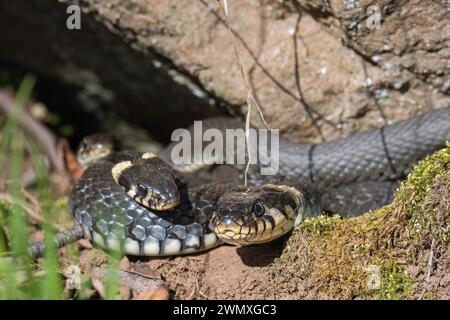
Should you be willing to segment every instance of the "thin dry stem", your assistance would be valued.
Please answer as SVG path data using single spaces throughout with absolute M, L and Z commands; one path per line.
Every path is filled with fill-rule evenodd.
M 241 73 L 245 83 L 247 94 L 247 106 L 248 108 L 246 118 L 245 132 L 246 138 L 247 152 L 248 158 L 244 174 L 244 183 L 247 187 L 248 179 L 248 172 L 250 165 L 251 161 L 250 142 L 249 132 L 250 128 L 250 123 L 251 111 L 254 104 L 259 114 L 262 121 L 267 129 L 271 130 L 266 121 L 263 114 L 262 110 L 256 100 L 252 91 L 248 75 L 244 67 L 242 56 L 238 48 L 237 41 L 238 43 L 238 38 L 233 29 L 229 20 L 228 15 L 228 4 L 227 0 L 218 0 L 219 4 L 225 18 L 226 24 L 232 36 L 232 42 L 234 51 L 237 58 Z
M 58 231 L 62 231 L 63 227 L 53 222 L 46 221 L 46 220 L 43 216 L 41 207 L 39 201 L 33 194 L 26 190 L 22 184 L 20 184 L 21 192 L 24 197 L 24 199 L 13 197 L 10 193 L 6 192 L 0 191 L 0 200 L 13 204 L 20 206 L 31 218 L 40 223 L 48 223 Z M 0 190 L 3 190 L 9 184 L 14 182 L 10 180 L 5 180 L 0 185 Z
M 427 274 L 426 281 L 429 282 L 432 274 L 433 268 L 434 252 L 435 240 L 433 237 L 432 241 L 429 255 L 428 264 L 428 270 Z

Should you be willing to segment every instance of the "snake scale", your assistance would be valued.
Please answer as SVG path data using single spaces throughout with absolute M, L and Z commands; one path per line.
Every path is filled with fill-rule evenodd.
M 398 180 L 404 178 L 411 169 L 418 161 L 434 151 L 445 146 L 445 141 L 450 140 L 450 108 L 447 107 L 426 113 L 416 117 L 385 126 L 381 128 L 353 134 L 343 138 L 333 140 L 319 144 L 302 144 L 291 142 L 280 137 L 279 146 L 279 170 L 276 176 L 259 176 L 260 165 L 251 165 L 249 171 L 250 181 L 257 184 L 267 182 L 291 180 L 306 182 L 312 185 L 321 195 L 323 208 L 330 212 L 338 212 L 345 215 L 357 215 L 390 202 Z M 214 118 L 203 121 L 203 129 L 216 128 L 223 132 L 228 128 L 243 129 L 245 123 L 233 118 Z M 188 172 L 199 168 L 195 165 L 172 165 L 179 171 Z M 173 143 L 162 152 L 161 157 L 165 160 L 170 162 L 170 155 L 175 144 Z M 245 153 L 244 145 L 238 144 L 234 146 L 242 150 L 225 150 L 226 153 L 231 151 Z M 256 146 L 260 149 L 266 149 L 266 144 Z
M 107 249 L 120 250 L 128 255 L 151 256 L 175 255 L 196 252 L 214 247 L 224 242 L 243 245 L 270 241 L 288 232 L 306 216 L 321 214 L 322 208 L 331 212 L 341 212 L 346 209 L 352 215 L 357 215 L 389 202 L 396 187 L 396 181 L 404 176 L 416 162 L 432 152 L 444 146 L 446 141 L 450 140 L 450 108 L 443 108 L 375 130 L 353 134 L 343 138 L 319 144 L 299 144 L 280 138 L 279 151 L 279 170 L 276 177 L 258 176 L 258 165 L 252 165 L 250 172 L 250 179 L 254 185 L 248 188 L 234 183 L 215 183 L 194 187 L 187 186 L 181 182 L 177 185 L 180 191 L 179 206 L 170 206 L 164 211 L 153 210 L 135 201 L 134 196 L 140 192 L 137 184 L 124 188 L 118 182 L 122 177 L 123 170 L 115 177 L 112 173 L 119 160 L 99 160 L 88 167 L 70 195 L 70 211 L 85 235 L 89 236 L 95 244 Z M 214 118 L 206 121 L 204 125 L 222 130 L 226 128 L 242 128 L 243 124 L 235 119 Z M 152 170 L 148 163 L 138 159 L 139 165 L 128 167 L 142 175 Z M 169 145 L 160 156 L 168 161 L 173 145 Z M 192 171 L 192 167 L 172 165 L 177 171 Z M 155 181 L 153 173 L 147 185 L 150 189 Z M 138 177 L 130 173 L 129 179 Z M 134 160 L 145 156 L 134 156 Z

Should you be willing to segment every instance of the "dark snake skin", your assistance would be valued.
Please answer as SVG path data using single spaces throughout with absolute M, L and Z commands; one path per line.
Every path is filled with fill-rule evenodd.
M 450 140 L 450 108 L 443 108 L 378 129 L 352 134 L 344 138 L 334 140 L 319 144 L 302 144 L 294 143 L 279 137 L 279 172 L 273 176 L 259 176 L 260 166 L 255 164 L 250 167 L 250 181 L 257 184 L 276 181 L 281 182 L 288 180 L 300 181 L 311 184 L 322 196 L 322 207 L 327 211 L 341 214 L 345 216 L 357 215 L 391 202 L 395 190 L 397 186 L 397 180 L 405 177 L 415 163 L 429 154 L 445 146 L 445 142 Z M 233 118 L 213 118 L 203 121 L 203 130 L 210 128 L 216 128 L 223 132 L 228 128 L 244 128 L 243 122 Z M 177 170 L 187 172 L 202 169 L 197 165 L 173 165 Z M 167 161 L 171 159 L 170 155 L 175 144 L 173 142 L 160 156 Z M 245 152 L 242 144 L 238 144 L 234 152 Z M 265 151 L 266 145 L 261 144 L 257 147 Z
M 163 213 L 149 210 L 138 204 L 134 200 L 124 193 L 123 189 L 117 185 L 111 175 L 112 162 L 101 161 L 88 167 L 69 197 L 69 208 L 77 222 L 82 226 L 84 231 L 95 243 L 103 248 L 120 251 L 124 248 L 125 253 L 130 255 L 155 256 L 182 254 L 200 251 L 217 246 L 220 242 L 212 229 L 210 218 L 211 217 L 213 201 L 226 189 L 230 190 L 235 185 L 223 184 L 193 188 L 182 193 L 184 197 L 177 208 Z M 122 239 L 126 240 L 121 244 Z

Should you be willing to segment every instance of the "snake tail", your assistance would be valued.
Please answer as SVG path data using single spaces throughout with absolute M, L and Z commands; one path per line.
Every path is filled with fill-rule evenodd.
M 71 243 L 73 243 L 85 237 L 85 234 L 82 228 L 79 224 L 76 224 L 70 228 L 56 234 L 54 238 L 54 241 L 57 247 L 57 248 L 61 248 Z M 45 251 L 45 246 L 43 241 L 36 241 L 31 244 L 28 250 L 30 255 L 32 259 L 36 259 L 40 258 L 44 255 Z

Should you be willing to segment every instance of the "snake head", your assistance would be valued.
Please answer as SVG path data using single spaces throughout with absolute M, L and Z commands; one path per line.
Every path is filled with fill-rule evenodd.
M 112 174 L 117 183 L 124 188 L 126 193 L 136 201 L 149 209 L 161 211 L 172 209 L 180 203 L 180 195 L 178 189 L 177 180 L 170 165 L 154 155 L 149 153 L 145 153 L 142 158 L 139 158 L 132 161 L 130 160 L 120 162 L 115 165 L 112 170 Z
M 229 192 L 220 197 L 215 205 L 212 223 L 214 231 L 220 239 L 229 244 L 248 245 L 266 242 L 276 239 L 291 230 L 296 223 L 302 218 L 304 210 L 304 201 L 303 194 L 295 188 L 284 185 L 278 185 L 266 184 L 266 185 L 251 187 L 247 189 Z
M 91 164 L 101 159 L 103 159 L 111 155 L 115 151 L 119 148 L 119 143 L 115 137 L 111 134 L 101 133 L 103 134 L 95 134 L 84 137 L 80 143 L 77 152 L 77 159 L 81 166 L 85 168 Z

